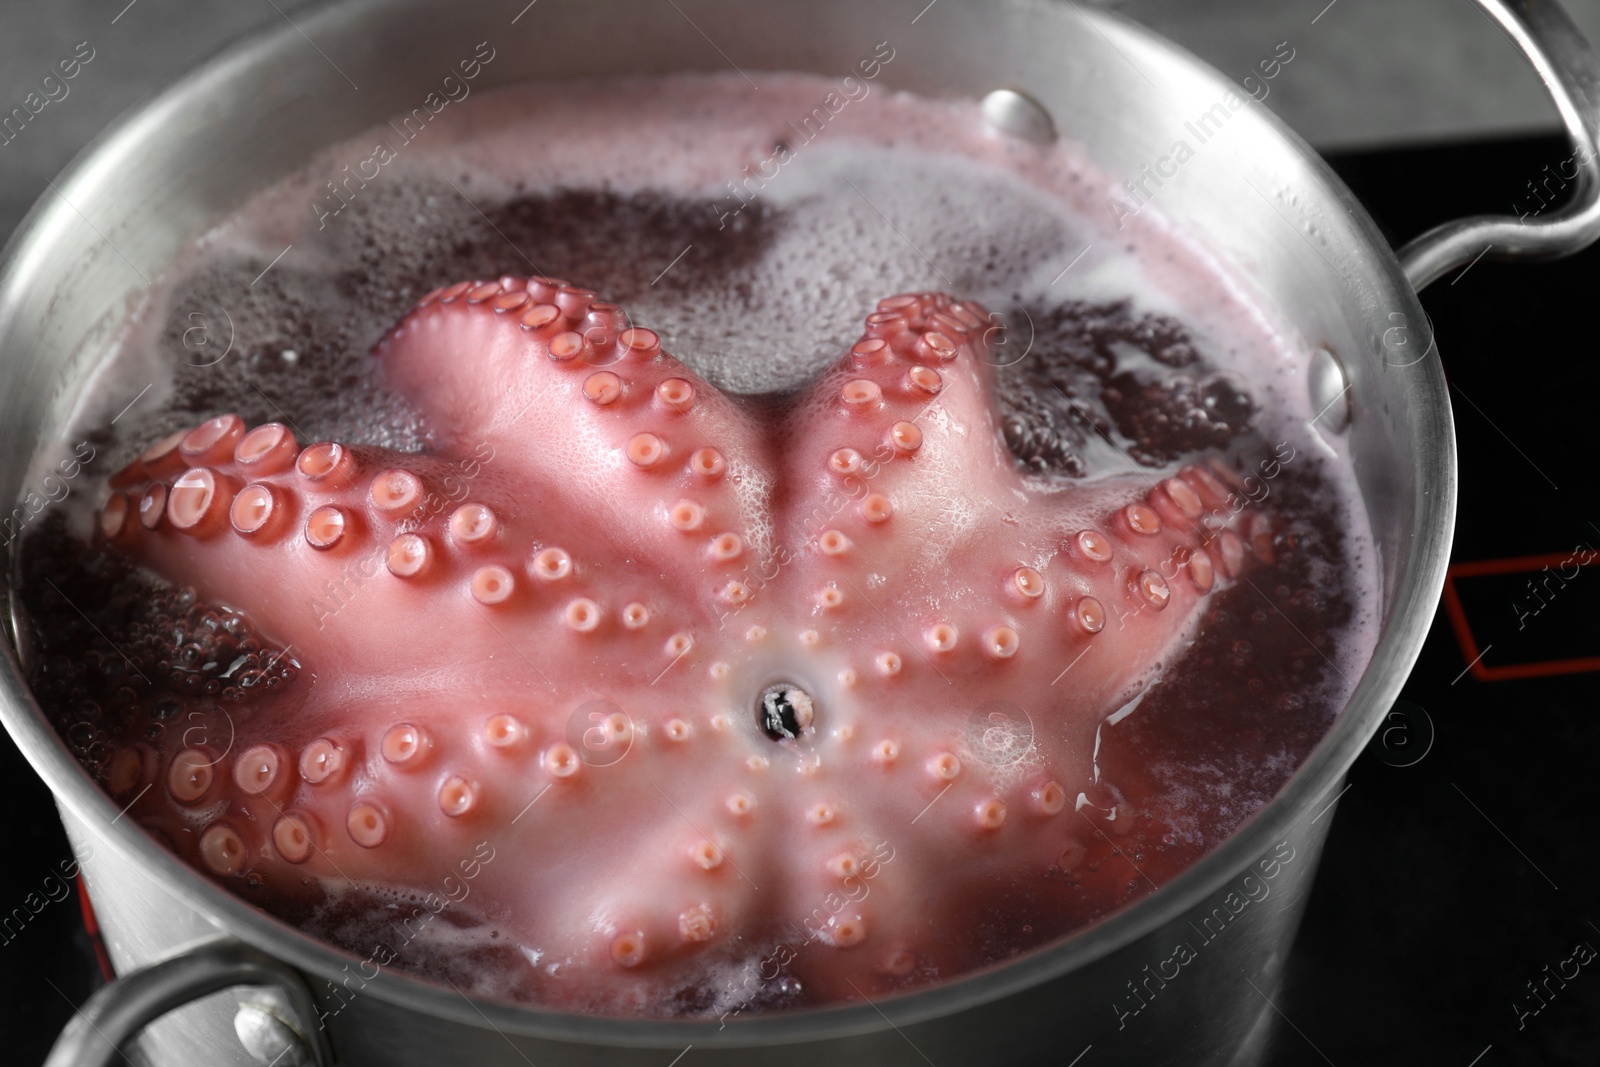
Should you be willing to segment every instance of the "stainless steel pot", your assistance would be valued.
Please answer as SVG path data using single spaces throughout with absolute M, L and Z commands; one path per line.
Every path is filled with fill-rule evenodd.
M 1541 0 L 1478 0 L 1546 79 L 1582 161 L 1574 205 L 1533 223 L 1477 218 L 1440 227 L 1393 255 L 1360 205 L 1307 146 L 1262 108 L 1249 107 L 1161 193 L 1159 207 L 1255 284 L 1304 337 L 1323 346 L 1305 376 L 1330 422 L 1346 423 L 1381 565 L 1382 638 L 1343 715 L 1278 797 L 1233 837 L 1154 896 L 1061 944 L 943 986 L 876 1003 L 720 1023 L 609 1020 L 480 1002 L 400 974 L 372 971 L 219 890 L 142 834 L 83 773 L 33 703 L 9 643 L 0 675 L 0 712 L 9 731 L 56 794 L 121 978 L 93 997 L 63 1035 L 49 1064 L 111 1064 L 121 1042 L 159 1064 L 671 1064 L 939 1063 L 1250 1063 L 1259 1058 L 1274 995 L 1330 822 L 1323 814 L 1416 660 L 1443 582 L 1455 507 L 1454 435 L 1444 376 L 1415 290 L 1474 258 L 1552 256 L 1574 251 L 1600 235 L 1600 164 L 1595 161 L 1600 65 L 1559 8 Z M 1233 88 L 1223 77 L 1140 27 L 1069 2 L 942 0 L 921 10 L 888 0 L 810 0 L 770 6 L 714 1 L 545 0 L 522 9 L 401 0 L 343 5 L 239 44 L 102 136 L 44 196 L 7 248 L 0 283 L 0 499 L 17 499 L 29 455 L 55 434 L 110 330 L 183 244 L 317 151 L 412 107 L 435 73 L 487 39 L 500 55 L 478 83 L 685 70 L 845 71 L 873 42 L 891 41 L 899 56 L 884 77 L 898 89 L 978 97 L 1004 85 L 1025 89 L 1111 174 L 1130 174 L 1167 152 L 1183 121 Z M 1174 947 L 1194 950 L 1173 976 Z

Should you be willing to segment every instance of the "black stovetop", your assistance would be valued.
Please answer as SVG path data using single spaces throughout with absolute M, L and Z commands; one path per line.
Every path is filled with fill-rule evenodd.
M 1358 762 L 1342 799 L 1278 1009 L 1272 1064 L 1446 1064 L 1460 1067 L 1600 1062 L 1600 972 L 1577 961 L 1600 947 L 1599 859 L 1589 851 L 1597 803 L 1590 790 L 1600 739 L 1595 703 L 1600 656 L 1600 582 L 1585 564 L 1600 560 L 1600 503 L 1589 498 L 1600 375 L 1592 317 L 1600 293 L 1600 248 L 1556 264 L 1510 266 L 1483 261 L 1429 289 L 1425 298 L 1452 387 L 1460 449 L 1460 516 L 1454 552 L 1453 613 L 1441 609 L 1396 717 Z M 47 792 L 8 741 L 0 741 L 0 797 L 10 834 L 7 861 L 0 865 L 0 1014 L 9 1063 L 39 1063 L 54 1036 L 101 977 L 76 894 L 66 895 L 57 864 L 70 857 Z M 1547 182 L 1571 155 L 1560 141 L 1545 138 L 1345 155 L 1332 160 L 1392 239 L 1406 238 L 1439 221 L 1473 211 L 1534 211 L 1541 205 L 1527 184 Z
M 1596 398 L 1600 383 L 1591 304 L 1600 294 L 1599 246 L 1568 260 L 1531 266 L 1482 262 L 1436 283 L 1423 295 L 1451 386 L 1459 448 L 1460 500 L 1452 570 L 1453 612 L 1442 607 L 1408 685 L 1389 751 L 1380 736 L 1356 764 L 1340 805 L 1280 1006 L 1291 1025 L 1278 1026 L 1274 1064 L 1592 1064 L 1600 1062 L 1600 972 L 1571 960 L 1600 950 L 1600 861 L 1589 849 L 1593 828 L 1589 795 L 1599 749 L 1600 575 L 1584 564 L 1600 560 L 1600 506 L 1587 495 L 1594 483 Z M 1472 212 L 1533 212 L 1559 195 L 1558 174 L 1570 170 L 1571 149 L 1551 138 L 1349 155 L 1332 161 L 1392 240 L 1408 238 L 1438 222 Z M 1398 749 L 1409 727 L 1422 739 L 1431 723 L 1432 749 L 1418 762 Z

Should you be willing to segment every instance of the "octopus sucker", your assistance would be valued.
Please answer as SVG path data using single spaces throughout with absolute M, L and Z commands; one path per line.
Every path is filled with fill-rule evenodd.
M 334 786 L 341 783 L 350 769 L 352 754 L 349 748 L 339 741 L 324 737 L 318 737 L 305 746 L 300 755 L 298 766 L 302 779 L 309 784 Z
M 319 842 L 324 836 L 317 817 L 302 811 L 285 812 L 272 825 L 271 840 L 278 855 L 285 861 L 292 864 L 303 864 L 309 859 L 314 851 L 319 851 Z
M 233 479 L 209 468 L 198 467 L 185 470 L 174 482 L 166 495 L 165 517 L 174 529 L 193 537 L 203 537 L 219 531 L 227 517 L 235 490 Z
M 271 484 L 254 482 L 247 485 L 236 494 L 230 506 L 229 517 L 233 529 L 243 537 L 268 537 L 274 528 L 283 528 L 287 508 L 281 500 L 279 493 Z
M 268 423 L 256 427 L 244 435 L 235 446 L 233 460 L 242 470 L 249 472 L 251 477 L 275 474 L 288 470 L 294 463 L 299 453 L 294 434 L 284 424 Z
M 370 802 L 359 802 L 349 808 L 344 822 L 351 841 L 365 849 L 377 849 L 389 839 L 391 831 L 390 816 L 382 805 Z
M 148 478 L 156 479 L 177 474 L 183 470 L 187 465 L 179 449 L 179 444 L 190 431 L 180 430 L 171 433 L 149 445 L 139 456 L 137 461 L 141 472 Z
M 504 604 L 512 598 L 518 588 L 515 577 L 508 567 L 498 564 L 490 564 L 477 568 L 471 575 L 469 585 L 472 598 L 480 604 L 487 606 L 496 606 Z
M 393 515 L 402 515 L 413 510 L 423 499 L 425 488 L 418 476 L 403 468 L 392 468 L 377 473 L 373 478 L 369 491 L 369 497 L 373 507 L 381 513 Z
M 494 843 L 472 886 L 507 939 L 567 961 L 556 997 L 587 1004 L 672 995 L 716 952 L 786 923 L 804 932 L 803 980 L 823 998 L 904 987 L 978 951 L 945 936 L 982 886 L 1083 870 L 1087 846 L 1067 832 L 1067 801 L 1121 835 L 1147 817 L 1117 800 L 1092 763 L 1096 732 L 1196 630 L 1211 598 L 1272 558 L 1280 525 L 1270 508 L 1236 516 L 1229 471 L 1205 455 L 1158 478 L 1108 477 L 1081 491 L 1025 478 L 1004 443 L 984 308 L 940 293 L 908 293 L 877 303 L 857 340 L 784 407 L 717 389 L 596 292 L 558 279 L 505 275 L 432 289 L 374 347 L 373 373 L 426 420 L 428 448 L 410 453 L 341 439 L 300 444 L 287 426 L 222 413 L 156 441 L 108 481 L 94 530 L 103 547 L 228 611 L 257 641 L 227 676 L 254 671 L 229 743 L 165 728 L 153 700 L 134 705 L 100 775 L 136 818 L 219 881 L 261 886 L 261 898 L 305 903 L 314 886 L 354 882 L 426 891 L 431 866 Z M 974 711 L 997 698 L 1025 711 L 1033 732 L 988 742 Z
M 314 491 L 325 492 L 340 488 L 347 488 L 354 479 L 357 468 L 356 460 L 349 448 L 337 442 L 319 442 L 302 449 L 295 461 L 295 468 L 306 486 Z
M 426 573 L 434 557 L 434 550 L 428 539 L 418 534 L 408 533 L 399 535 L 390 543 L 385 559 L 385 564 L 390 573 L 399 578 L 408 579 L 420 577 Z
M 139 522 L 144 528 L 154 530 L 165 520 L 167 500 L 170 488 L 165 482 L 155 482 L 146 487 L 145 491 L 140 495 L 137 507 Z
M 127 530 L 133 510 L 125 493 L 112 491 L 102 509 L 99 524 L 100 535 L 108 540 L 116 540 Z
M 231 458 L 238 444 L 245 434 L 245 424 L 237 414 L 227 414 L 207 420 L 185 434 L 179 441 L 178 449 L 184 460 L 191 466 L 203 466 Z
M 279 744 L 268 742 L 253 745 L 241 752 L 233 764 L 234 783 L 241 792 L 250 796 L 286 796 L 293 788 L 291 762 L 285 749 Z
M 214 822 L 199 835 L 198 847 L 199 856 L 206 867 L 216 875 L 229 876 L 238 874 L 245 868 L 249 857 L 249 848 L 240 832 L 226 822 Z
M 338 547 L 343 543 L 354 524 L 349 512 L 336 505 L 323 505 L 310 512 L 304 527 L 304 536 L 307 544 L 320 551 L 327 551 Z
M 497 714 L 488 719 L 483 728 L 484 738 L 489 745 L 500 750 L 511 750 L 524 744 L 530 736 L 529 728 L 521 718 L 510 714 Z

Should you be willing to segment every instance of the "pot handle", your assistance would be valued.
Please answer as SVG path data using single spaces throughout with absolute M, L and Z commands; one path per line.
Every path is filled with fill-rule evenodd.
M 111 1067 L 123 1059 L 121 1049 L 147 1025 L 168 1012 L 207 995 L 234 986 L 270 986 L 283 994 L 301 1025 L 295 1028 L 275 1013 L 270 1018 L 277 1024 L 262 1045 L 270 1059 L 277 1054 L 279 1067 L 297 1063 L 329 1067 L 334 1063 L 323 1032 L 307 1023 L 318 1018 L 309 991 L 297 972 L 282 962 L 236 939 L 224 938 L 203 943 L 180 954 L 124 975 L 100 989 L 78 1010 L 53 1047 L 43 1067 Z M 300 1055 L 285 1054 L 298 1044 Z M 263 1049 L 249 1049 L 258 1056 Z
M 1451 270 L 1485 257 L 1502 260 L 1536 260 L 1557 258 L 1580 251 L 1600 237 L 1600 83 L 1600 58 L 1563 9 L 1553 0 L 1475 0 L 1490 19 L 1516 45 L 1539 74 L 1557 108 L 1574 149 L 1574 190 L 1569 202 L 1535 221 L 1509 216 L 1473 216 L 1444 223 L 1409 241 L 1397 255 L 1409 281 L 1419 291 Z

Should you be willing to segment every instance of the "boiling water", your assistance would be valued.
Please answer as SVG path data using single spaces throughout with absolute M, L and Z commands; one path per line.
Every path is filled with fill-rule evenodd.
M 1099 761 L 1147 818 L 1128 840 L 1088 843 L 1080 862 L 1050 871 L 1063 903 L 1042 913 L 1020 881 L 991 895 L 989 958 L 1000 959 L 1063 934 L 1150 892 L 1221 840 L 1279 790 L 1343 705 L 1375 642 L 1375 580 L 1366 522 L 1339 442 L 1315 433 L 1303 375 L 1308 353 L 1241 284 L 1150 209 L 1118 231 L 1104 208 L 1110 183 L 1069 143 L 1041 149 L 986 130 L 974 102 L 934 102 L 872 89 L 819 111 L 837 84 L 801 76 L 768 76 L 754 95 L 740 78 L 700 77 L 501 91 L 453 106 L 421 127 L 392 124 L 327 152 L 299 175 L 264 192 L 193 246 L 153 289 L 108 354 L 63 441 L 91 441 L 99 470 L 115 469 L 155 438 L 222 411 L 293 423 L 303 440 L 333 439 L 417 451 L 430 445 L 429 425 L 375 377 L 368 349 L 425 291 L 459 279 L 540 273 L 591 287 L 661 335 L 664 348 L 725 390 L 772 394 L 796 388 L 847 349 L 879 297 L 935 289 L 981 301 L 1004 319 L 998 375 L 1006 441 L 1021 468 L 1042 479 L 1084 479 L 1144 469 L 1154 480 L 1196 455 L 1224 451 L 1247 472 L 1281 524 L 1276 561 L 1213 599 L 1199 635 L 1130 714 L 1104 729 Z M 209 620 L 189 594 L 162 588 L 91 548 L 90 494 L 77 494 L 30 528 L 20 582 L 35 625 L 27 643 L 37 692 L 90 771 L 104 775 L 108 732 L 132 685 L 116 655 L 75 647 L 78 623 L 42 584 L 49 576 L 98 627 L 126 649 L 166 628 L 246 658 L 251 685 L 293 685 L 296 663 L 275 660 L 238 615 Z M 433 924 L 394 964 L 503 997 L 534 997 L 518 970 L 538 963 L 469 907 Z M 365 956 L 390 907 L 418 897 L 418 887 L 329 887 L 312 909 L 280 909 L 316 933 Z M 647 1010 L 698 1013 L 807 1003 L 803 990 L 778 983 L 757 1003 L 727 993 L 744 960 L 708 963 L 702 990 Z M 222 693 L 238 679 L 196 675 L 194 692 Z M 40 456 L 40 477 L 59 457 Z

